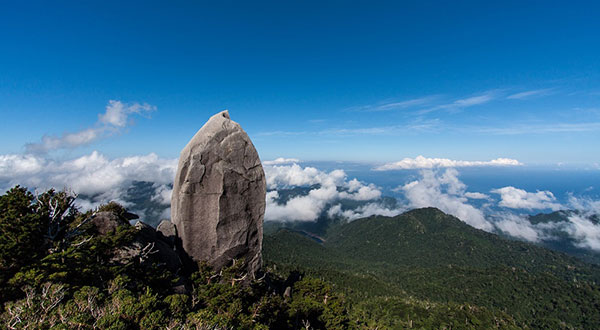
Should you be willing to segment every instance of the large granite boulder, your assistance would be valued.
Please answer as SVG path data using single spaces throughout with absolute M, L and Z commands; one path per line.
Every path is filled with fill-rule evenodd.
M 183 247 L 189 256 L 196 261 L 206 261 L 218 270 L 231 263 L 233 259 L 243 260 L 250 279 L 254 277 L 261 266 L 261 255 L 266 189 L 265 175 L 257 152 L 248 136 L 238 123 L 231 120 L 226 110 L 211 117 L 208 121 L 194 136 L 181 153 L 173 189 L 171 207 L 171 220 L 175 225 Z

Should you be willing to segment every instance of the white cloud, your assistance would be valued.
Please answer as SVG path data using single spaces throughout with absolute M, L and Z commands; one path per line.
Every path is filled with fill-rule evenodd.
M 564 221 L 543 222 L 532 224 L 526 216 L 509 213 L 500 214 L 495 216 L 497 220 L 493 223 L 499 230 L 511 236 L 533 242 L 551 241 L 552 240 L 568 238 L 573 245 L 580 248 L 600 251 L 600 224 L 592 219 L 600 215 L 600 201 L 595 201 L 588 199 L 582 199 L 571 196 L 569 200 L 568 208 L 576 211 L 565 213 Z M 520 193 L 522 196 L 522 189 Z
M 499 205 L 504 207 L 516 209 L 526 209 L 530 210 L 535 209 L 550 209 L 555 211 L 563 208 L 561 204 L 557 203 L 554 195 L 549 191 L 538 191 L 533 193 L 510 186 L 501 188 L 490 191 L 493 193 L 499 194 L 501 199 Z
M 99 139 L 118 132 L 127 125 L 128 115 L 135 114 L 142 114 L 153 111 L 157 108 L 146 103 L 142 104 L 137 103 L 127 104 L 114 100 L 110 100 L 107 106 L 104 114 L 99 114 L 99 120 L 94 127 L 87 128 L 77 132 L 66 132 L 59 136 L 44 135 L 39 143 L 29 143 L 25 145 L 27 153 L 43 153 L 59 149 L 75 148 L 76 147 L 89 144 Z
M 568 216 L 569 224 L 564 230 L 576 240 L 576 246 L 583 248 L 588 248 L 596 251 L 600 251 L 600 223 L 591 220 L 593 217 L 600 218 L 600 200 L 593 200 L 586 198 L 577 198 L 572 195 L 569 198 L 569 206 L 579 212 Z
M 577 215 L 575 214 L 568 217 L 569 225 L 565 226 L 565 231 L 573 237 L 576 241 L 575 245 L 579 247 L 591 249 L 596 251 L 600 251 L 600 225 L 593 222 L 588 218 L 582 215 Z
M 379 171 L 411 169 L 427 169 L 447 167 L 463 167 L 486 166 L 516 166 L 523 165 L 518 160 L 506 158 L 499 158 L 489 161 L 474 161 L 454 160 L 442 158 L 427 158 L 421 155 L 420 155 L 415 158 L 405 158 L 400 161 L 386 164 L 377 167 L 373 170 Z
M 507 99 L 519 99 L 519 100 L 523 99 L 527 99 L 539 96 L 542 96 L 550 94 L 554 90 L 550 88 L 548 89 L 542 89 L 526 91 L 517 93 L 507 96 Z
M 339 194 L 339 198 L 355 200 L 360 201 L 364 201 L 377 199 L 381 197 L 381 192 L 373 183 L 368 185 L 359 187 L 355 192 L 348 191 L 350 192 L 342 191 Z M 350 182 L 349 185 L 353 185 Z
M 267 204 L 265 214 L 265 220 L 270 221 L 315 221 L 324 211 L 327 206 L 334 202 L 342 199 L 360 201 L 369 201 L 379 199 L 382 193 L 374 184 L 366 184 L 354 179 L 348 181 L 344 170 L 334 170 L 329 172 L 321 171 L 313 167 L 302 167 L 297 164 L 287 165 L 264 166 L 269 191 L 266 198 Z M 299 187 L 309 187 L 314 185 L 319 186 L 309 190 L 307 195 L 293 197 L 282 204 L 278 203 L 279 193 L 276 189 Z M 363 209 L 362 213 L 375 212 L 376 208 Z
M 171 185 L 175 175 L 178 159 L 165 159 L 153 154 L 110 159 L 96 151 L 87 155 L 64 161 L 57 161 L 45 155 L 0 155 L 0 188 L 5 190 L 17 184 L 42 191 L 51 188 L 61 189 L 66 187 L 83 196 L 78 199 L 78 205 L 84 210 L 90 209 L 109 201 L 116 201 L 126 206 L 132 206 L 123 199 L 133 181 L 153 182 L 153 194 L 150 200 L 162 206 L 170 205 L 172 190 Z M 318 170 L 312 167 L 302 167 L 295 165 L 264 165 L 269 189 L 277 189 L 301 186 L 309 187 L 315 185 L 319 187 L 310 190 L 306 196 L 298 196 L 281 205 L 275 202 L 277 191 L 268 192 L 267 201 L 266 220 L 299 220 L 308 221 L 315 220 L 330 202 L 343 199 L 365 201 L 375 200 L 381 197 L 381 192 L 375 185 L 363 183 L 355 179 L 347 181 L 345 171 L 335 170 L 328 172 Z
M 162 219 L 171 219 L 171 208 L 169 207 L 165 209 L 164 209 L 161 214 L 160 217 Z
M 110 100 L 108 105 L 107 105 L 105 113 L 99 115 L 99 121 L 104 124 L 111 125 L 117 127 L 122 127 L 126 126 L 128 117 L 131 114 L 141 114 L 149 112 L 156 110 L 156 107 L 146 103 L 142 104 L 136 103 L 130 104 L 126 104 L 116 100 Z
M 336 188 L 331 186 L 311 190 L 307 196 L 298 196 L 291 199 L 284 204 L 279 204 L 274 200 L 279 197 L 278 191 L 271 191 L 267 193 L 267 202 L 265 216 L 265 221 L 315 221 L 320 215 L 327 203 L 334 199 L 336 195 Z
M 421 179 L 410 182 L 398 188 L 398 190 L 404 192 L 406 198 L 411 208 L 436 207 L 444 212 L 455 216 L 466 223 L 476 228 L 488 231 L 494 230 L 492 224 L 486 220 L 482 211 L 467 203 L 468 199 L 464 195 L 466 187 L 458 178 L 458 171 L 451 168 L 446 170 L 441 175 L 438 171 L 426 170 L 421 171 Z
M 0 155 L 0 180 L 9 180 L 14 177 L 19 177 L 36 173 L 42 170 L 45 164 L 45 160 L 33 155 L 24 155 L 11 154 L 7 155 Z
M 476 192 L 467 192 L 463 195 L 466 197 L 470 199 L 488 199 L 491 198 L 487 195 L 482 193 Z
M 305 167 L 303 168 L 297 164 L 292 165 L 278 166 L 264 166 L 264 168 L 267 180 L 267 185 L 269 189 L 274 189 L 278 187 L 305 186 L 318 184 L 325 185 L 340 185 L 344 182 L 346 175 L 343 170 L 335 170 L 328 173 L 318 170 L 313 167 Z
M 594 200 L 587 198 L 577 198 L 571 194 L 569 197 L 569 207 L 574 209 L 588 216 L 596 215 L 600 215 L 600 200 Z
M 163 184 L 159 184 L 156 188 L 155 193 L 152 197 L 152 201 L 156 202 L 162 205 L 171 205 L 171 198 L 173 190 L 173 189 L 168 186 L 168 185 Z
M 90 154 L 66 161 L 57 161 L 41 155 L 0 155 L 0 187 L 4 190 L 18 184 L 33 189 L 45 190 L 51 188 L 61 189 L 66 187 L 80 194 L 90 196 L 93 200 L 80 200 L 79 205 L 86 208 L 93 207 L 101 203 L 113 200 L 126 204 L 121 200 L 126 190 L 133 181 L 145 181 L 155 183 L 159 195 L 156 200 L 166 205 L 166 198 L 169 192 L 167 185 L 172 184 L 175 174 L 178 159 L 165 159 L 153 154 L 126 157 L 110 160 L 95 150 Z
M 518 238 L 524 239 L 531 242 L 539 242 L 541 238 L 541 232 L 540 228 L 537 228 L 525 217 L 509 213 L 501 215 L 501 220 L 495 222 L 494 225 L 503 232 L 511 236 Z
M 382 203 L 372 202 L 354 209 L 342 210 L 342 204 L 337 204 L 329 208 L 327 214 L 329 218 L 333 218 L 339 216 L 349 220 L 353 220 L 357 219 L 371 216 L 376 215 L 388 216 L 390 217 L 395 216 L 407 210 L 403 208 L 389 208 L 381 204 Z
M 72 148 L 88 144 L 99 139 L 107 131 L 106 127 L 100 127 L 96 128 L 90 128 L 74 133 L 63 133 L 60 137 L 54 136 L 44 135 L 39 143 L 29 143 L 25 145 L 27 153 L 44 153 L 52 150 Z
M 299 163 L 300 161 L 299 159 L 293 158 L 281 158 L 281 157 L 274 160 L 270 160 L 264 161 L 261 163 L 264 165 L 277 165 L 290 164 Z

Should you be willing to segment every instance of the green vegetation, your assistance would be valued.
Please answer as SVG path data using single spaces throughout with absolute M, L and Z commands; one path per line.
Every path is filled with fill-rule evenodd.
M 174 272 L 158 259 L 139 251 L 140 231 L 127 222 L 135 216 L 116 203 L 105 204 L 94 211 L 83 213 L 74 208 L 75 197 L 68 193 L 51 190 L 37 196 L 18 186 L 0 197 L 0 323 L 6 329 L 398 329 L 409 328 L 472 329 L 493 328 L 508 329 L 531 328 L 597 329 L 600 324 L 600 268 L 571 257 L 526 243 L 508 240 L 473 228 L 433 208 L 414 210 L 396 217 L 372 217 L 347 223 L 339 223 L 313 234 L 308 230 L 278 229 L 272 224 L 264 243 L 265 272 L 259 280 L 249 281 L 239 261 L 217 273 L 204 264 Z M 96 221 L 100 212 L 111 215 L 117 225 Z
M 321 244 L 301 233 L 284 229 L 265 237 L 264 256 L 268 269 L 282 275 L 296 270 L 332 282 L 346 294 L 351 305 L 350 313 L 353 319 L 370 319 L 381 328 L 429 327 L 438 328 L 489 328 L 493 327 L 566 328 L 580 328 L 597 329 L 600 324 L 600 285 L 600 268 L 571 257 L 526 243 L 508 240 L 473 228 L 453 217 L 431 208 L 410 211 L 397 217 L 371 217 L 331 228 Z
M 138 231 L 126 221 L 132 217 L 124 208 L 114 202 L 99 207 L 98 212 L 108 212 L 118 218 L 119 225 L 109 233 L 100 234 L 94 223 L 95 212 L 80 213 L 73 205 L 75 198 L 66 192 L 48 191 L 36 197 L 23 187 L 15 187 L 0 197 L 0 302 L 4 308 L 0 312 L 0 327 L 8 329 L 295 329 L 307 327 L 321 329 L 345 329 L 350 327 L 346 300 L 324 281 L 310 277 L 294 278 L 286 281 L 266 272 L 260 280 L 247 281 L 241 269 L 242 262 L 236 262 L 217 273 L 202 263 L 193 272 L 182 270 L 179 275 L 171 272 L 161 263 L 141 255 L 128 255 L 134 248 Z M 288 285 L 292 295 L 282 294 Z

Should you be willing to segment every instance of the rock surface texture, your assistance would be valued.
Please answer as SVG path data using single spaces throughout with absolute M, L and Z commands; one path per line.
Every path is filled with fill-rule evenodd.
M 226 110 L 211 117 L 208 121 L 194 136 L 181 153 L 174 185 L 171 204 L 171 218 L 177 229 L 177 233 L 187 254 L 196 261 L 206 261 L 218 270 L 231 263 L 233 259 L 244 259 L 249 277 L 253 278 L 262 265 L 261 255 L 266 189 L 265 175 L 257 152 L 248 136 L 238 124 L 231 120 Z

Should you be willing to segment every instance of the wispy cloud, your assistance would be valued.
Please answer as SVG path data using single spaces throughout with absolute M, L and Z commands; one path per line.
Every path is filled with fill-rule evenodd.
M 509 95 L 505 98 L 510 99 L 521 100 L 536 97 L 543 96 L 551 94 L 554 90 L 553 88 L 549 88 L 545 89 L 541 89 L 525 91 Z
M 274 131 L 269 131 L 259 132 L 254 135 L 257 136 L 296 136 L 309 134 L 311 132 L 305 131 L 290 131 L 280 130 L 276 130 Z
M 408 134 L 418 132 L 437 132 L 440 128 L 441 124 L 440 120 L 436 119 L 426 120 L 419 119 L 410 123 L 401 125 L 374 126 L 368 127 L 336 128 L 330 128 L 312 131 L 287 131 L 283 130 L 260 132 L 254 135 L 257 136 L 299 136 L 310 135 L 333 136 L 346 136 L 369 135 L 395 135 Z
M 356 128 L 334 128 L 320 131 L 318 134 L 323 135 L 336 135 L 340 136 L 363 135 L 395 135 L 419 132 L 429 132 L 438 131 L 440 124 L 439 120 L 431 120 L 429 121 L 417 121 L 409 124 L 401 125 L 380 126 Z
M 25 145 L 27 153 L 45 153 L 53 150 L 73 148 L 89 144 L 106 136 L 117 133 L 127 126 L 129 116 L 133 114 L 138 114 L 142 115 L 150 112 L 156 110 L 156 107 L 145 103 L 142 104 L 138 103 L 129 104 L 114 100 L 110 100 L 103 114 L 98 114 L 98 121 L 94 126 L 75 132 L 66 132 L 59 136 L 46 135 L 42 137 L 41 141 L 36 143 L 29 143 Z
M 452 112 L 471 107 L 481 105 L 497 100 L 507 99 L 516 100 L 521 100 L 548 95 L 554 92 L 556 88 L 546 88 L 544 89 L 539 89 L 523 91 L 507 95 L 507 91 L 503 89 L 496 89 L 490 90 L 471 96 L 444 102 L 441 94 L 437 94 L 421 97 L 398 101 L 392 101 L 388 100 L 373 104 L 353 107 L 346 109 L 350 111 L 365 112 L 378 112 L 407 109 L 419 110 L 416 113 L 421 115 L 436 111 L 443 110 Z
M 541 124 L 517 125 L 510 127 L 480 127 L 470 129 L 473 131 L 489 134 L 504 135 L 539 134 L 550 133 L 559 133 L 582 132 L 595 131 L 600 130 L 600 122 L 589 122 L 587 123 L 559 123 Z
M 488 103 L 498 98 L 499 94 L 499 90 L 491 90 L 478 95 L 469 97 L 455 100 L 455 101 L 449 103 L 441 104 L 425 109 L 418 111 L 418 114 L 424 114 L 432 112 L 441 110 L 452 111 L 457 111 L 466 108 L 484 104 Z
M 506 158 L 499 158 L 489 161 L 474 161 L 454 160 L 442 158 L 427 158 L 422 156 L 418 156 L 415 158 L 405 158 L 398 162 L 388 163 L 375 168 L 373 169 L 376 171 L 401 170 L 410 169 L 427 169 L 438 168 L 461 167 L 488 166 L 516 166 L 523 165 L 518 160 Z
M 361 112 L 380 112 L 414 108 L 423 106 L 434 103 L 441 95 L 431 95 L 427 96 L 403 100 L 387 100 L 372 104 L 347 108 L 346 111 Z
M 384 104 L 374 107 L 371 111 L 386 111 L 398 109 L 404 109 L 419 106 L 425 105 L 430 103 L 437 97 L 433 96 L 427 96 L 429 97 L 418 98 L 399 102 L 395 102 Z

